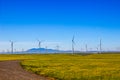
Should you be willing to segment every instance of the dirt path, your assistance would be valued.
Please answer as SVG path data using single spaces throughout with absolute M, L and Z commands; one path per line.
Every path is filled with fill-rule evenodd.
M 19 63 L 21 61 L 2 61 L 4 62 L 0 62 L 0 80 L 49 80 L 49 79 L 41 76 L 35 75 L 37 74 L 30 73 L 26 71 L 21 67 Z

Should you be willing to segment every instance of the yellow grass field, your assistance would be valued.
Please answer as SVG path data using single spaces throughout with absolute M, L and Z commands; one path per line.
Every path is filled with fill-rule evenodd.
M 0 55 L 0 59 L 1 61 L 6 60 L 22 60 L 21 64 L 23 67 L 23 68 L 36 74 L 55 78 L 57 80 L 120 80 L 120 54 L 95 54 L 85 55 L 81 55 L 75 54 L 77 55 L 65 54 L 29 54 L 23 55 L 24 54 L 20 55 Z

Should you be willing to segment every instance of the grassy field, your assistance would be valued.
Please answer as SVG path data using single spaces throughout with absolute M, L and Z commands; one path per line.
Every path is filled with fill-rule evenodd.
M 55 78 L 57 80 L 120 80 L 120 54 L 98 54 L 84 55 L 80 55 L 60 54 L 36 54 L 32 54 L 30 55 L 0 55 L 0 60 L 22 60 L 21 65 L 27 70 L 35 73 L 41 75 Z

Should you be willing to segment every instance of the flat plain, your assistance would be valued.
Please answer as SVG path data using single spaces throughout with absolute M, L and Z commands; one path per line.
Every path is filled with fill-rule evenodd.
M 120 55 L 119 53 L 115 54 L 117 53 L 108 54 L 110 53 L 103 54 L 105 53 L 101 54 L 90 54 L 86 55 L 80 54 L 73 54 L 75 55 L 69 54 L 10 54 L 6 54 L 0 55 L 0 59 L 1 61 L 10 60 L 18 60 L 22 61 L 20 63 L 23 68 L 29 72 L 31 72 L 37 74 L 41 76 L 47 77 L 51 77 L 56 80 L 120 80 Z

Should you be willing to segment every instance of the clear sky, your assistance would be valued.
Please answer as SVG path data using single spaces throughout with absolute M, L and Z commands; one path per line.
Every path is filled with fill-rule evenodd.
M 85 46 L 85 44 L 87 44 L 89 48 L 96 49 L 99 45 L 99 40 L 101 37 L 102 41 L 102 46 L 104 50 L 120 50 L 120 1 L 118 0 L 0 0 L 0 50 L 3 50 L 10 49 L 10 45 L 9 40 L 11 40 L 15 41 L 15 47 L 18 51 L 19 50 L 23 48 L 26 49 L 34 47 L 37 47 L 37 39 L 43 40 L 44 41 L 42 45 L 42 47 L 48 46 L 48 48 L 55 48 L 56 45 L 60 45 L 60 49 L 66 50 L 70 50 L 71 48 L 71 44 L 72 36 L 75 35 L 75 41 L 76 45 L 75 46 L 76 50 L 84 50 Z

